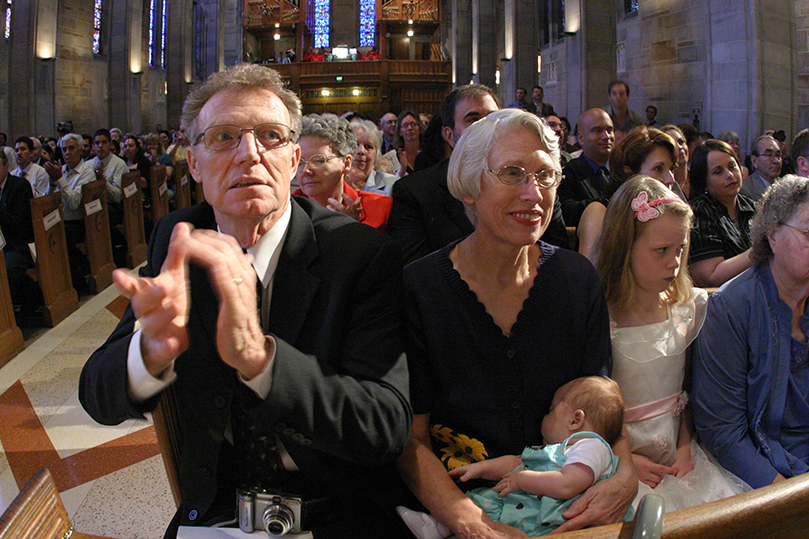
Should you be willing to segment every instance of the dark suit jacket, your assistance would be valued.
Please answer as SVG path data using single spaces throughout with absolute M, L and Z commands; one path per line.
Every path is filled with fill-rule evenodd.
M 393 205 L 388 223 L 388 233 L 396 239 L 401 245 L 406 263 L 414 261 L 443 247 L 451 242 L 462 238 L 474 232 L 474 227 L 466 215 L 464 204 L 450 193 L 447 184 L 447 175 L 449 160 L 448 158 L 431 167 L 408 175 L 394 183 L 392 191 Z M 542 239 L 547 242 L 560 247 L 569 248 L 569 242 L 557 197 L 551 222 Z
M 5 250 L 17 252 L 30 258 L 30 251 L 27 245 L 34 241 L 34 235 L 30 202 L 33 197 L 31 185 L 27 180 L 9 174 L 0 197 L 0 227 L 7 243 Z
M 558 197 L 561 203 L 564 218 L 566 226 L 577 226 L 584 210 L 588 204 L 596 200 L 603 198 L 604 194 L 598 178 L 583 154 L 577 158 L 571 160 L 563 168 L 564 177 L 558 189 Z
M 297 475 L 307 496 L 348 496 L 373 482 L 377 471 L 400 454 L 410 432 L 411 414 L 408 400 L 407 369 L 401 339 L 402 300 L 401 295 L 402 264 L 397 246 L 381 232 L 323 208 L 309 200 L 293 197 L 291 220 L 274 279 L 269 326 L 278 343 L 269 397 L 248 411 L 262 430 L 278 436 L 301 471 Z M 215 340 L 218 305 L 204 270 L 190 266 L 191 302 L 188 324 L 190 348 L 175 361 L 176 392 L 183 437 L 180 467 L 182 500 L 180 524 L 199 524 L 222 508 L 212 507 L 218 493 L 233 510 L 235 487 L 227 460 L 233 461 L 230 446 L 223 438 L 238 381 L 236 372 L 217 357 Z M 135 318 L 129 306 L 122 320 L 105 344 L 90 357 L 81 374 L 80 397 L 84 408 L 101 424 L 116 424 L 155 408 L 157 397 L 141 404 L 128 398 L 126 358 Z M 140 275 L 157 275 L 166 254 L 171 231 L 177 222 L 188 221 L 198 228 L 216 228 L 213 210 L 206 202 L 170 214 L 158 222 L 152 235 L 147 262 Z

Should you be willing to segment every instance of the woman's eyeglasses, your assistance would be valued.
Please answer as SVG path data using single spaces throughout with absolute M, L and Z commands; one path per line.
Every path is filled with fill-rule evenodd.
M 563 176 L 561 171 L 554 169 L 545 169 L 535 172 L 528 172 L 522 167 L 515 165 L 507 165 L 496 170 L 488 169 L 486 170 L 495 176 L 504 184 L 512 186 L 517 186 L 526 183 L 529 177 L 533 178 L 540 188 L 549 189 L 558 185 L 561 181 Z

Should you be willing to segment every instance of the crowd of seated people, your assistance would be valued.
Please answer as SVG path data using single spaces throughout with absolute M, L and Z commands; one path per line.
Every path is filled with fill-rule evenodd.
M 606 444 L 618 463 L 602 478 L 603 465 L 581 463 L 580 497 L 559 509 L 559 531 L 621 521 L 644 493 L 663 494 L 671 511 L 755 489 L 809 471 L 809 313 L 809 131 L 800 132 L 791 145 L 792 176 L 784 173 L 785 144 L 766 133 L 752 141 L 748 176 L 737 134 L 723 132 L 719 140 L 688 125 L 630 125 L 640 117 L 626 107 L 629 85 L 610 83 L 610 107 L 586 110 L 573 127 L 538 95 L 539 103 L 503 109 L 492 89 L 474 84 L 453 89 L 426 125 L 417 111 L 388 112 L 376 120 L 359 113 L 302 115 L 298 98 L 242 66 L 217 76 L 257 77 L 256 86 L 195 91 L 184 115 L 185 127 L 142 136 L 98 129 L 82 161 L 82 136 L 66 133 L 58 140 L 63 167 L 46 158 L 47 192 L 62 191 L 66 222 L 78 228 L 76 193 L 89 180 L 106 178 L 111 206 L 119 195 L 121 170 L 140 170 L 144 190 L 154 162 L 171 167 L 185 157 L 201 175 L 207 199 L 160 222 L 140 281 L 118 274 L 115 283 L 134 300 L 120 328 L 89 362 L 82 377 L 82 402 L 97 420 L 110 424 L 152 409 L 166 386 L 176 383 L 184 410 L 217 409 L 212 415 L 184 420 L 217 435 L 183 451 L 181 458 L 209 471 L 185 475 L 184 503 L 172 525 L 211 525 L 234 516 L 233 477 L 254 477 L 239 458 L 252 459 L 253 430 L 273 441 L 268 485 L 334 500 L 345 494 L 372 501 L 363 511 L 373 524 L 368 537 L 524 537 L 535 529 L 481 503 L 485 489 L 532 492 L 540 477 L 522 468 L 526 448 L 567 440 L 566 433 L 590 432 L 598 402 L 573 405 L 555 392 L 581 377 L 611 376 L 623 392 L 624 429 Z M 36 143 L 23 137 L 17 143 L 17 167 L 33 185 L 38 177 Z M 219 389 L 195 393 L 193 383 L 205 383 L 187 367 L 187 355 L 203 349 L 206 373 L 216 373 Z M 311 523 L 315 532 L 352 521 L 345 502 L 335 502 L 345 516 Z M 162 295 L 183 304 L 199 292 L 207 310 L 178 311 Z M 253 107 L 247 116 L 230 110 L 234 95 Z M 341 485 L 319 481 L 324 469 L 338 472 Z M 136 318 L 146 321 L 133 346 L 128 339 Z M 6 195 L 0 193 L 0 225 L 6 235 Z M 370 432 L 386 444 L 367 453 Z M 6 241 L 20 268 L 19 242 Z M 564 428 L 552 429 L 552 416 L 569 418 Z M 191 259 L 209 272 L 184 271 Z M 353 473 L 373 467 L 373 482 Z M 234 437 L 220 436 L 231 423 Z
M 93 135 L 72 133 L 72 124 L 67 122 L 59 126 L 59 137 L 17 137 L 12 148 L 5 146 L 2 152 L 7 168 L 0 176 L 7 177 L 14 186 L 7 194 L 20 193 L 18 180 L 22 179 L 30 191 L 29 200 L 60 191 L 68 257 L 73 287 L 81 296 L 89 293 L 87 278 L 89 267 L 85 250 L 84 212 L 81 206 L 83 185 L 98 180 L 105 180 L 111 239 L 116 266 L 125 267 L 126 241 L 122 225 L 124 217 L 122 179 L 125 173 L 135 170 L 139 171 L 145 222 L 146 240 L 153 224 L 148 213 L 151 197 L 148 190 L 152 164 L 165 165 L 171 199 L 174 184 L 172 155 L 181 160 L 186 158 L 188 143 L 183 129 L 173 132 L 160 130 L 142 135 L 131 133 L 124 135 L 120 129 L 99 128 Z M 34 255 L 28 245 L 33 243 L 30 205 L 21 198 L 3 199 L 3 217 L 0 224 L 8 245 L 5 254 L 12 297 L 18 322 L 23 325 L 42 323 L 37 312 L 42 303 L 42 294 L 26 272 L 34 267 Z M 173 143 L 166 152 L 166 142 L 172 139 Z

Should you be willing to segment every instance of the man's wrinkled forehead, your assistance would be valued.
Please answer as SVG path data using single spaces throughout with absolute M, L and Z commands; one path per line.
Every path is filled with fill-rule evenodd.
M 211 125 L 228 124 L 243 127 L 255 127 L 251 126 L 241 125 L 247 118 L 258 118 L 260 123 L 279 123 L 290 126 L 291 120 L 289 111 L 281 99 L 273 92 L 267 89 L 249 89 L 241 90 L 225 89 L 216 93 L 209 98 L 200 110 L 197 120 L 197 127 L 200 132 Z M 260 106 L 253 104 L 247 105 L 248 99 L 258 95 L 264 104 Z

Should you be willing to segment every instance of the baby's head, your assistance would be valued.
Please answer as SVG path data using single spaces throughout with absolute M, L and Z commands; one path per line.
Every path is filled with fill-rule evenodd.
M 575 379 L 565 384 L 556 391 L 549 412 L 543 420 L 541 431 L 545 443 L 560 443 L 576 432 L 589 431 L 599 434 L 611 445 L 620 437 L 623 425 L 624 402 L 621 391 L 617 383 L 609 378 L 597 376 L 590 376 Z

